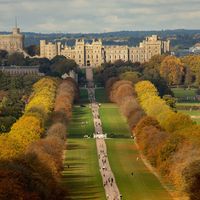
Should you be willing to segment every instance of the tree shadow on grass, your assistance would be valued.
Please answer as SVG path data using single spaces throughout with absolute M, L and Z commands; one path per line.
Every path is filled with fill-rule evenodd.
M 64 163 L 64 169 L 62 175 L 62 184 L 64 188 L 66 191 L 66 199 L 69 200 L 75 199 L 79 200 L 90 199 L 101 199 L 102 194 L 99 194 L 102 190 L 101 186 L 96 184 L 96 177 L 90 174 L 90 173 L 87 169 L 87 168 L 89 164 L 86 159 L 70 156 L 69 157 L 68 159 L 67 157 Z M 84 149 L 87 149 L 87 147 L 83 145 L 80 145 L 76 143 L 70 142 L 68 145 L 68 150 L 72 152 L 69 154 L 73 156 L 73 151 L 79 150 L 84 151 Z
M 94 181 L 91 180 L 95 178 L 94 176 L 80 174 L 78 175 L 73 173 L 66 172 L 68 173 L 63 174 L 63 180 L 62 184 L 66 186 L 66 192 L 67 194 L 66 199 L 100 199 L 101 194 L 100 194 L 98 185 L 95 185 Z M 74 169 L 76 170 L 75 167 Z

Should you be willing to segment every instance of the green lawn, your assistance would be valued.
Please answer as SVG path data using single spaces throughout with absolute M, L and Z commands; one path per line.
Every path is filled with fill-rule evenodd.
M 82 107 L 78 105 L 77 105 L 73 107 L 72 118 L 69 124 L 68 129 L 68 136 L 66 137 L 75 138 L 82 138 L 85 136 L 83 135 L 93 136 L 94 131 L 94 127 L 93 122 L 91 110 L 89 107 L 89 105 L 85 104 L 86 107 Z
M 108 137 L 117 137 L 119 138 L 130 137 L 131 135 L 128 125 L 127 125 L 125 117 L 122 116 L 117 105 L 112 103 L 105 103 L 107 104 L 102 104 L 100 108 L 100 117 L 102 121 L 103 129 L 104 132 L 108 134 Z
M 88 97 L 88 93 L 87 89 L 80 89 L 80 99 L 79 103 L 81 104 L 88 103 L 89 102 Z
M 197 102 L 189 102 L 191 103 L 185 102 L 181 102 L 183 103 L 176 103 L 176 107 L 177 105 L 178 107 L 181 106 L 186 106 L 190 107 L 195 106 L 200 107 L 200 101 L 199 103 Z
M 140 159 L 137 162 L 138 152 L 134 143 L 132 139 L 107 139 L 106 142 L 108 150 L 108 155 L 110 164 L 115 176 L 117 184 L 121 193 L 123 197 L 122 199 L 129 200 L 168 200 L 172 199 L 166 190 L 162 186 L 156 177 L 148 170 L 144 164 Z M 133 177 L 131 174 L 133 171 Z
M 95 93 L 96 101 L 100 103 L 105 103 L 109 102 L 108 97 L 107 99 L 107 95 L 104 88 L 97 88 L 99 89 L 95 89 Z
M 179 88 L 171 88 L 171 89 L 173 92 L 176 98 L 192 97 L 194 97 L 196 96 L 196 93 L 195 93 L 197 89 L 193 88 L 189 89 Z
M 67 189 L 68 195 L 66 199 L 77 200 L 92 199 L 90 200 L 105 200 L 105 195 L 101 177 L 99 169 L 96 149 L 96 145 L 95 140 L 91 139 L 68 139 L 67 143 L 67 147 L 66 156 L 64 163 L 64 169 L 62 175 L 62 183 L 63 187 Z M 68 167 L 69 164 L 69 169 Z
M 191 116 L 200 116 L 200 110 L 191 110 L 193 111 L 185 110 L 179 110 L 179 112 L 184 113 Z

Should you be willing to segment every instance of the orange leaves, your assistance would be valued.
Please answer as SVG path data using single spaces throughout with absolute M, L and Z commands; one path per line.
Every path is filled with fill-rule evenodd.
M 78 97 L 78 90 L 76 84 L 73 80 L 69 78 L 69 79 L 64 80 L 60 85 L 57 92 L 57 96 L 55 102 L 55 106 L 54 110 L 57 111 L 61 111 L 65 113 L 68 119 L 69 118 L 71 117 L 72 106 L 72 102 L 73 104 L 74 99 Z
M 184 74 L 184 66 L 180 59 L 175 57 L 176 56 L 168 56 L 162 61 L 160 71 L 161 76 L 167 80 L 168 84 L 171 85 L 176 85 L 181 83 L 183 74 Z
M 108 94 L 111 101 L 117 103 L 119 106 L 121 111 L 126 117 L 129 125 L 131 129 L 136 126 L 136 125 L 143 115 L 143 110 L 142 112 L 141 108 L 138 103 L 135 95 L 136 95 L 134 90 L 133 85 L 131 81 L 123 80 L 119 80 L 116 78 L 111 78 L 107 81 L 106 85 L 106 89 Z

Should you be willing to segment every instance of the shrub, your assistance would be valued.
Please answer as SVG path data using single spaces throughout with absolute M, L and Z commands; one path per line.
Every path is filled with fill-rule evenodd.
M 196 160 L 192 162 L 183 170 L 183 176 L 185 180 L 186 184 L 186 188 L 185 189 L 189 195 L 190 200 L 198 200 L 200 196 L 200 186 L 199 188 L 200 182 L 200 160 Z

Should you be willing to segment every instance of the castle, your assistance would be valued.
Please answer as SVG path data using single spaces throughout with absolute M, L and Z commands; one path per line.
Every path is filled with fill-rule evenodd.
M 49 43 L 44 40 L 40 40 L 40 57 L 44 57 L 50 59 L 54 58 L 57 55 L 62 55 L 67 58 L 75 60 L 77 64 L 81 67 L 82 66 L 89 66 L 96 67 L 101 66 L 102 63 L 109 62 L 113 63 L 117 60 L 136 62 L 144 63 L 150 60 L 152 56 L 156 55 L 160 55 L 170 51 L 170 40 L 165 41 L 161 40 L 157 35 L 153 35 L 149 37 L 146 37 L 137 47 L 119 46 L 114 45 L 108 46 L 102 46 L 102 39 L 93 39 L 92 43 L 87 43 L 82 39 L 77 39 L 74 48 L 66 45 L 62 45 L 60 41 L 55 43 L 49 42 Z
M 14 29 L 13 27 L 12 34 L 6 35 L 0 35 L 0 50 L 4 50 L 8 51 L 8 53 L 18 52 L 16 51 L 22 52 L 24 47 L 24 38 L 23 34 L 20 33 L 20 29 L 16 26 Z

